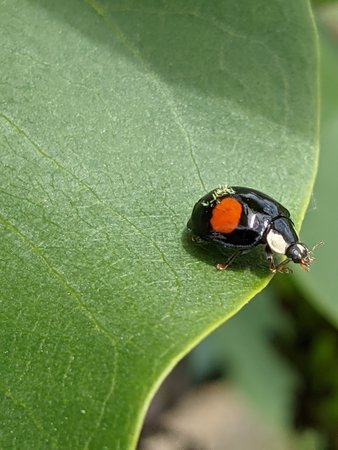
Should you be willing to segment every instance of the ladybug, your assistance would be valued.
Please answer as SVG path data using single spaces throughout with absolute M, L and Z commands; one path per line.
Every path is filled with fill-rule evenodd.
M 224 249 L 233 249 L 234 253 L 225 263 L 216 265 L 217 270 L 224 270 L 232 263 L 235 258 L 260 244 L 264 245 L 271 273 L 281 272 L 286 273 L 293 272 L 285 266 L 291 261 L 299 264 L 306 272 L 314 258 L 311 251 L 302 243 L 300 243 L 288 210 L 274 199 L 263 193 L 250 188 L 235 186 L 233 187 L 220 187 L 213 190 L 201 198 L 195 205 L 190 219 L 187 225 L 194 242 L 208 241 Z M 287 257 L 276 266 L 273 256 L 273 252 Z

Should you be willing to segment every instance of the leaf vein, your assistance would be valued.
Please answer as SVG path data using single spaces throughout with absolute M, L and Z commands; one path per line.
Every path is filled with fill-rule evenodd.
M 43 251 L 16 226 L 2 215 L 0 213 L 0 222 L 10 231 L 22 240 L 32 252 L 42 260 L 47 267 L 50 274 L 56 278 L 60 284 L 76 303 L 80 309 L 84 312 L 86 316 L 99 332 L 103 333 L 110 341 L 114 348 L 116 344 L 114 338 L 102 324 L 98 320 L 90 309 L 85 304 L 81 299 L 79 293 L 68 283 L 64 277 L 52 264 L 44 254 Z
M 183 123 L 182 119 L 177 110 L 177 106 L 166 88 L 161 84 L 156 75 L 149 65 L 146 62 L 139 51 L 135 47 L 132 42 L 129 41 L 125 35 L 120 29 L 112 20 L 108 20 L 105 14 L 104 7 L 94 0 L 85 0 L 85 2 L 101 16 L 103 17 L 108 25 L 110 30 L 117 38 L 131 53 L 135 59 L 139 61 L 146 73 L 151 79 L 167 103 L 174 119 L 174 121 L 181 132 L 187 144 L 189 154 L 201 185 L 205 192 L 207 191 L 204 181 L 202 177 L 200 168 L 197 162 L 193 149 L 191 137 Z

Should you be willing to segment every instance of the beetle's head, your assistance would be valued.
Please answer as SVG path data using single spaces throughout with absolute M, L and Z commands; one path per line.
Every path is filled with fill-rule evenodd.
M 318 242 L 310 251 L 303 243 L 295 243 L 289 246 L 286 251 L 286 256 L 295 263 L 300 264 L 301 268 L 306 271 L 309 271 L 310 265 L 315 259 L 313 255 L 313 252 L 317 246 L 322 244 L 322 242 Z

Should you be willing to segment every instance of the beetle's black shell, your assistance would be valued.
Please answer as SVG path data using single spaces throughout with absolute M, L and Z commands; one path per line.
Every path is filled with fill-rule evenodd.
M 235 186 L 224 190 L 224 194 L 219 195 L 219 190 L 215 189 L 204 196 L 195 204 L 192 214 L 187 226 L 193 235 L 203 240 L 210 241 L 223 247 L 230 248 L 247 249 L 255 246 L 261 243 L 265 243 L 265 235 L 271 224 L 278 218 L 285 218 L 281 221 L 284 225 L 284 229 L 289 235 L 289 241 L 295 242 L 298 238 L 294 230 L 289 211 L 275 200 L 265 194 L 253 189 Z M 237 228 L 228 234 L 213 231 L 210 224 L 213 209 L 217 203 L 227 197 L 232 197 L 242 204 L 242 212 Z

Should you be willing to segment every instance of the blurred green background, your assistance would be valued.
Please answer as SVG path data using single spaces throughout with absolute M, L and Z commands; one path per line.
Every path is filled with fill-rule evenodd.
M 278 275 L 268 287 L 229 321 L 206 339 L 182 362 L 164 384 L 151 406 L 140 443 L 142 449 L 210 449 L 212 445 L 226 449 L 275 449 L 333 450 L 338 449 L 338 328 L 338 270 L 337 266 L 338 244 L 338 210 L 337 206 L 338 186 L 337 170 L 338 166 L 338 2 L 320 1 L 312 2 L 318 26 L 321 57 L 321 150 L 319 170 L 313 196 L 301 232 L 301 240 L 311 247 L 321 240 L 325 243 L 315 250 L 316 259 L 309 274 L 296 269 L 293 275 Z M 250 420 L 246 414 L 238 414 L 238 424 L 233 422 L 236 409 L 231 402 L 231 414 L 220 413 L 216 402 L 209 402 L 210 392 L 203 399 L 205 410 L 191 399 L 202 395 L 199 389 L 221 381 L 223 388 L 217 390 L 219 401 L 229 402 L 229 397 L 222 399 L 222 392 L 235 392 L 235 404 L 245 404 L 250 413 Z M 203 420 L 207 423 L 209 416 L 218 416 L 220 426 L 228 430 L 226 434 L 219 433 L 219 439 L 224 439 L 224 445 L 211 444 L 219 430 L 214 430 L 212 438 L 203 440 Z M 231 426 L 242 431 L 251 441 L 246 443 L 239 438 L 241 431 L 232 442 L 228 431 Z M 202 420 L 197 429 L 181 426 L 191 417 L 197 426 L 196 412 L 200 407 Z M 181 395 L 186 395 L 187 387 L 192 391 L 190 400 L 182 413 Z M 183 417 L 175 422 L 171 417 Z M 247 427 L 252 420 L 252 429 Z M 263 430 L 257 431 L 261 424 Z

